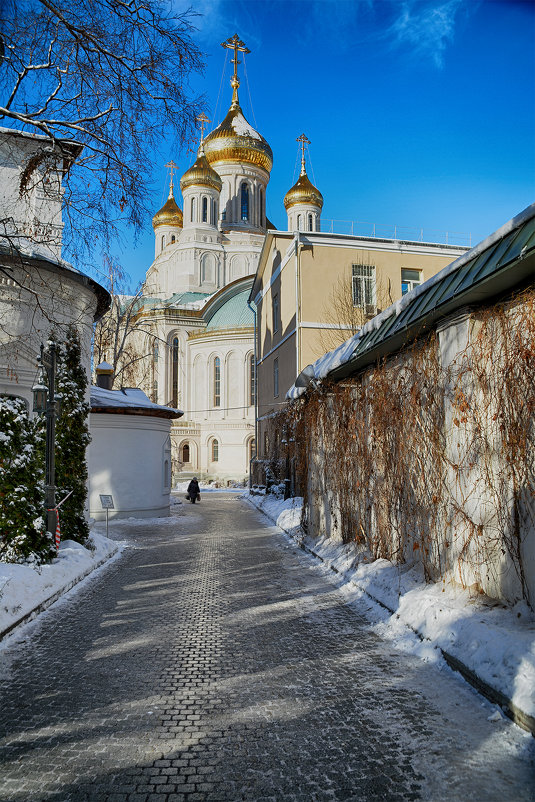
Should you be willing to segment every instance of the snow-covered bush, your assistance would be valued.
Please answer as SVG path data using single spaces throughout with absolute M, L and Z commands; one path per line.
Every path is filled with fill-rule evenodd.
M 37 442 L 36 424 L 29 420 L 24 399 L 0 395 L 0 559 L 5 562 L 21 562 L 29 560 L 39 563 L 48 561 L 55 553 L 52 542 L 45 532 L 44 508 L 43 464 Z

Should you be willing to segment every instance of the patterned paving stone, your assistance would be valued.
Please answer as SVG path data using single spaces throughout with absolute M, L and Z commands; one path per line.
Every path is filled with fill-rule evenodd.
M 244 502 L 227 495 L 206 495 L 201 506 L 181 508 L 177 517 L 154 524 L 130 521 L 112 528 L 118 538 L 127 535 L 131 546 L 120 560 L 54 606 L 26 629 L 27 637 L 0 653 L 2 707 L 0 711 L 0 801 L 10 802 L 281 802 L 446 800 L 452 802 L 534 800 L 534 741 L 509 722 L 490 723 L 490 706 L 448 670 L 440 671 L 398 651 L 374 634 L 359 611 L 345 605 L 338 590 L 315 571 L 313 562 Z

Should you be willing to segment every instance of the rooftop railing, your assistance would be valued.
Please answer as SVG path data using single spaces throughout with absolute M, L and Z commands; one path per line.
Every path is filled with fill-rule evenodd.
M 352 221 L 321 218 L 321 232 L 376 238 L 443 244 L 460 247 L 472 248 L 472 233 L 443 231 L 413 227 L 406 227 L 393 224 L 384 224 L 370 223 L 363 221 Z

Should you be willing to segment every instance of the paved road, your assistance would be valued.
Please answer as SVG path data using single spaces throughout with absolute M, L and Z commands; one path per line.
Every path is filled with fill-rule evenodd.
M 246 800 L 257 802 L 345 800 L 403 802 L 410 800 L 504 802 L 534 800 L 533 740 L 509 722 L 488 722 L 492 708 L 448 670 L 440 671 L 394 649 L 369 630 L 359 611 L 345 605 L 339 591 L 315 570 L 313 562 L 244 502 L 222 494 L 180 509 L 178 517 L 149 526 L 131 521 L 114 527 L 115 537 L 128 536 L 132 545 L 122 558 L 31 624 L 31 637 L 1 653 L 2 686 L 0 799 L 4 802 L 86 802 L 220 802 Z

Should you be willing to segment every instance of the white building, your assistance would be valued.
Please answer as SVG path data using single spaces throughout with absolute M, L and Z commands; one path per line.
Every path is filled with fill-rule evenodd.
M 70 324 L 75 324 L 80 337 L 83 362 L 89 378 L 92 324 L 108 309 L 110 300 L 108 292 L 96 282 L 75 269 L 61 258 L 62 230 L 63 179 L 73 160 L 80 154 L 81 146 L 75 142 L 59 140 L 53 145 L 46 137 L 27 134 L 10 128 L 0 128 L 0 393 L 22 397 L 31 409 L 32 391 L 41 342 L 46 342 L 52 329 L 61 337 L 62 331 Z M 25 177 L 24 192 L 20 191 L 21 177 Z
M 171 448 L 170 435 L 171 421 L 181 416 L 183 412 L 152 403 L 140 389 L 111 390 L 98 386 L 91 388 L 91 403 L 90 426 L 92 439 L 88 451 L 89 495 L 89 514 L 93 519 L 102 520 L 107 516 L 101 500 L 101 495 L 112 496 L 113 505 L 108 514 L 110 518 L 134 517 L 139 518 L 168 516 L 171 485 Z
M 148 271 L 136 321 L 144 331 L 137 334 L 140 351 L 149 355 L 136 378 L 155 402 L 185 409 L 184 419 L 172 425 L 174 476 L 192 474 L 222 480 L 244 480 L 249 472 L 249 462 L 254 453 L 254 315 L 247 302 L 267 227 L 272 227 L 266 219 L 266 191 L 273 159 L 270 145 L 246 120 L 239 104 L 237 69 L 235 64 L 232 101 L 224 121 L 201 141 L 197 159 L 180 180 L 183 199 L 183 213 L 175 201 L 172 174 L 168 201 L 154 217 L 155 258 Z

